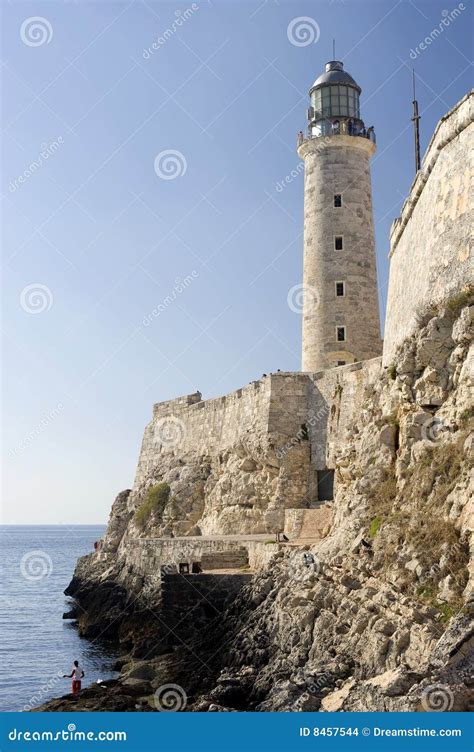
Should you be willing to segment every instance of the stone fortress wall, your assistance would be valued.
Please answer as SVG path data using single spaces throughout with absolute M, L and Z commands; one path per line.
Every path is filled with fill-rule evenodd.
M 270 445 L 272 449 L 278 450 L 278 446 L 298 433 L 307 416 L 307 398 L 308 382 L 304 374 L 280 372 L 263 377 L 228 395 L 208 400 L 202 400 L 200 392 L 170 401 L 155 404 L 153 408 L 153 419 L 146 427 L 140 453 L 134 486 L 134 490 L 138 489 L 156 463 L 157 453 L 169 450 L 185 455 L 199 450 L 202 455 L 220 455 L 240 442 L 244 444 L 266 443 L 271 435 L 275 443 Z M 175 437 L 171 437 L 169 443 L 161 440 L 161 432 L 168 429 L 175 432 Z
M 459 293 L 465 285 L 474 281 L 471 246 L 473 219 L 472 203 L 474 170 L 473 165 L 474 93 L 470 92 L 439 121 L 409 195 L 402 208 L 400 217 L 395 220 L 391 228 L 390 273 L 383 356 L 383 362 L 386 367 L 393 361 L 397 347 L 417 329 L 416 316 L 430 305 L 440 303 Z
M 245 492 L 249 482 L 255 483 L 256 474 L 265 470 L 276 477 L 276 491 L 269 497 L 264 522 L 253 527 L 237 515 L 233 529 L 223 527 L 221 517 L 210 526 L 200 527 L 203 535 L 271 533 L 284 527 L 284 513 L 290 509 L 310 509 L 318 504 L 318 475 L 334 468 L 333 455 L 344 442 L 346 427 L 353 422 L 361 408 L 366 384 L 376 379 L 381 367 L 380 358 L 334 368 L 314 374 L 280 372 L 266 376 L 222 398 L 202 400 L 199 393 L 155 405 L 152 420 L 145 429 L 131 504 L 154 475 L 157 467 L 169 457 L 184 464 L 209 463 L 223 476 L 237 473 L 251 479 L 242 486 Z M 168 424 L 177 432 L 169 446 L 160 441 L 160 430 Z M 231 484 L 223 499 L 230 505 L 238 502 L 239 487 Z M 238 466 L 229 468 L 228 454 L 238 461 Z M 276 517 L 269 513 L 275 502 L 279 507 Z

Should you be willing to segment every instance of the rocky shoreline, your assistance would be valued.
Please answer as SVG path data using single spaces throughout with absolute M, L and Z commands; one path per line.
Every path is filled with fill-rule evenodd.
M 474 311 L 470 292 L 443 309 L 429 312 L 420 322 L 419 332 L 404 343 L 393 366 L 381 371 L 367 384 L 358 421 L 347 427 L 344 441 L 332 446 L 337 474 L 333 524 L 325 537 L 300 546 L 278 543 L 266 566 L 249 573 L 248 580 L 220 609 L 190 610 L 187 617 L 171 625 L 164 617 L 159 571 L 139 569 L 133 556 L 134 542 L 140 539 L 134 515 L 141 498 L 126 491 L 116 497 L 102 551 L 80 558 L 66 594 L 73 598 L 79 633 L 90 639 L 106 638 L 116 641 L 124 653 L 118 664 L 121 677 L 44 704 L 39 710 L 119 710 L 134 711 L 183 710 L 194 712 L 297 711 L 469 711 L 474 709 L 474 639 L 473 492 L 472 339 Z M 168 473 L 167 458 L 153 468 L 153 479 Z M 313 565 L 305 565 L 304 553 L 312 554 Z

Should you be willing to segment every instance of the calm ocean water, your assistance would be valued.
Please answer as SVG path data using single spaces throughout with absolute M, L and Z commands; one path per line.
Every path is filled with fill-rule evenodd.
M 69 609 L 70 600 L 62 593 L 72 577 L 76 558 L 93 550 L 93 542 L 103 535 L 106 526 L 0 526 L 1 603 L 0 620 L 0 711 L 23 710 L 70 691 L 70 680 L 60 678 L 57 674 L 70 673 L 73 660 L 78 658 L 86 674 L 83 686 L 115 675 L 110 668 L 117 654 L 107 643 L 80 638 L 72 622 L 62 620 L 62 614 Z

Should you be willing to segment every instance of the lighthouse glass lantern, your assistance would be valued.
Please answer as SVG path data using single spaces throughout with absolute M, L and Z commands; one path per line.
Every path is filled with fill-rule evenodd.
M 316 79 L 310 91 L 310 99 L 311 105 L 308 111 L 308 136 L 313 137 L 331 135 L 338 133 L 349 135 L 367 135 L 364 124 L 360 117 L 360 111 L 359 98 L 361 89 L 352 77 L 343 68 L 343 63 L 339 61 L 331 61 L 326 64 L 324 73 Z

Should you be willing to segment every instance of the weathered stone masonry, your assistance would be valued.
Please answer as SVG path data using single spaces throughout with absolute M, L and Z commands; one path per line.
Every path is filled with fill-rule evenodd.
M 244 535 L 274 532 L 285 529 L 285 513 L 289 510 L 310 509 L 318 504 L 318 476 L 335 469 L 333 454 L 345 440 L 345 428 L 358 417 L 367 382 L 376 380 L 380 371 L 380 358 L 312 374 L 276 373 L 222 398 L 202 402 L 199 393 L 156 405 L 153 418 L 145 431 L 134 488 L 128 503 L 131 511 L 135 509 L 147 487 L 161 480 L 169 482 L 173 492 L 182 502 L 182 518 L 171 529 L 174 535 Z M 178 427 L 176 442 L 169 446 L 158 439 L 164 420 Z M 205 481 L 201 476 L 203 467 L 207 468 Z M 168 534 L 161 529 L 156 535 Z
M 473 216 L 472 202 L 474 171 L 473 167 L 474 151 L 472 147 L 474 107 L 474 96 L 471 92 L 440 120 L 424 157 L 421 169 L 414 180 L 410 193 L 402 208 L 401 216 L 394 221 L 391 231 L 390 271 L 383 357 L 384 365 L 390 365 L 394 358 L 397 347 L 417 329 L 417 314 L 422 313 L 428 306 L 441 303 L 457 294 L 468 284 L 474 282 L 474 271 L 472 261 L 472 238 Z

